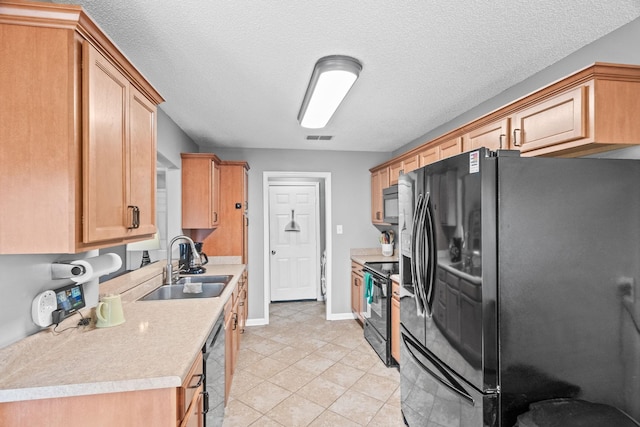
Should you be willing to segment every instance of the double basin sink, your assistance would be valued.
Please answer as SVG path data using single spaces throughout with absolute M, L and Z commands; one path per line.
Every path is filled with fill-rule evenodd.
M 211 298 L 220 296 L 226 286 L 234 276 L 231 275 L 214 275 L 210 276 L 188 276 L 180 278 L 175 284 L 169 285 L 164 285 L 158 288 L 141 298 L 140 301 L 182 299 L 188 299 Z

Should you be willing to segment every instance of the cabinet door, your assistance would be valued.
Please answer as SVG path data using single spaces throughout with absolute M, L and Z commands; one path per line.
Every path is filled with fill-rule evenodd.
M 127 191 L 126 155 L 127 141 L 127 125 L 126 121 L 129 100 L 128 93 L 129 82 L 112 64 L 86 41 L 83 45 L 83 126 L 84 130 L 83 155 L 84 168 L 83 173 L 83 212 L 84 216 L 83 229 L 83 241 L 87 243 L 111 239 L 121 238 L 126 235 L 127 227 L 133 227 L 132 212 L 128 212 L 126 201 Z
M 507 118 L 496 122 L 491 123 L 471 131 L 464 136 L 464 151 L 470 151 L 481 147 L 485 147 L 491 150 L 504 149 L 509 149 L 509 129 L 510 119 Z
M 212 166 L 211 201 L 211 226 L 215 227 L 219 225 L 220 217 L 219 213 L 220 211 L 220 168 L 218 164 L 214 161 L 212 161 Z
M 213 211 L 219 209 L 219 193 L 216 189 L 220 179 L 217 157 L 212 154 L 182 153 L 182 227 L 186 229 L 212 229 L 218 225 L 214 220 L 219 219 L 218 213 Z
M 359 284 L 358 277 L 353 271 L 351 274 L 351 308 L 353 313 L 357 315 L 360 311 L 359 292 L 360 294 L 359 288 Z
M 418 153 L 419 167 L 422 167 L 435 162 L 440 159 L 439 154 L 440 156 L 439 147 L 428 147 Z
M 155 222 L 156 160 L 156 106 L 131 85 L 129 103 L 130 118 L 129 127 L 130 131 L 129 146 L 129 187 L 128 206 L 135 206 L 138 210 L 138 227 L 132 230 L 135 235 L 151 234 L 156 231 Z
M 383 219 L 382 212 L 382 207 L 383 203 L 382 196 L 382 188 L 379 171 L 371 173 L 371 217 L 372 223 L 381 223 Z
M 389 166 L 389 185 L 394 185 L 398 183 L 398 179 L 400 174 L 403 169 L 403 165 L 401 160 L 398 162 L 393 164 Z
M 396 360 L 396 362 L 400 363 L 400 303 L 395 294 L 391 299 L 391 353 L 392 357 Z
M 403 173 L 407 173 L 416 169 L 419 168 L 419 155 L 415 155 L 403 160 L 403 170 L 402 168 Z
M 230 395 L 230 391 L 232 380 L 233 371 L 232 369 L 235 352 L 233 346 L 233 319 L 232 302 L 230 299 L 225 305 L 224 311 L 225 321 L 225 406 L 227 403 Z
M 512 145 L 524 152 L 587 137 L 587 99 L 585 86 L 581 86 L 516 113 L 514 117 Z
M 439 149 L 440 153 L 439 155 L 439 159 L 443 159 L 449 157 L 462 153 L 462 137 L 457 137 L 439 144 Z

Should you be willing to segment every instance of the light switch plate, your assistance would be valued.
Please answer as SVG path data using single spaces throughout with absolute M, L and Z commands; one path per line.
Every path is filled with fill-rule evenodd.
M 343 234 L 343 226 L 341 225 L 337 225 L 336 230 L 337 234 Z

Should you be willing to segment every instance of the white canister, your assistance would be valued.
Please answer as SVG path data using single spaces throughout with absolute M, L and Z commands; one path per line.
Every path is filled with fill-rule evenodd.
M 393 254 L 393 244 L 381 244 L 382 248 L 382 255 L 385 256 L 392 256 Z

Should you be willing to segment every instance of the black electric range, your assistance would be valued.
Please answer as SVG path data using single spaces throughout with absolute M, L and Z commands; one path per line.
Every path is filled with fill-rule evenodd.
M 364 284 L 365 288 L 364 335 L 367 340 L 386 366 L 396 366 L 397 364 L 391 355 L 391 300 L 392 286 L 390 276 L 399 273 L 399 262 L 370 262 L 364 264 L 365 279 Z

